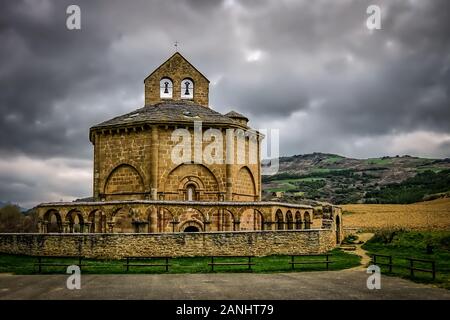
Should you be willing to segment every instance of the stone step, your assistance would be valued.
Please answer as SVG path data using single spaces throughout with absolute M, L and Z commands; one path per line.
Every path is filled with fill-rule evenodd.
M 341 245 L 340 248 L 345 251 L 355 251 L 356 249 L 356 247 L 355 246 L 345 245 Z

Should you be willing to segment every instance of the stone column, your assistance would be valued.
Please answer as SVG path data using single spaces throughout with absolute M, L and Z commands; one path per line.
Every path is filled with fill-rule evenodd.
M 260 156 L 261 158 L 260 152 L 261 154 L 260 146 L 261 140 L 258 133 L 256 137 L 257 149 L 257 159 L 258 163 L 257 168 L 257 188 L 258 188 L 257 192 L 258 192 L 257 196 L 257 200 L 260 201 L 261 201 L 262 197 L 262 190 L 261 171 L 261 161 Z
M 235 141 L 234 136 L 234 130 L 231 130 L 227 129 L 226 132 L 226 186 L 226 190 L 225 201 L 232 201 L 233 178 L 232 173 L 233 166 L 235 159 L 234 145 Z
M 94 137 L 93 141 L 94 147 L 94 152 L 93 183 L 93 192 L 94 200 L 98 201 L 99 199 L 99 189 L 100 167 L 100 142 L 99 133 L 94 133 Z
M 69 223 L 67 222 L 63 222 L 62 225 L 62 232 L 64 233 L 68 233 L 70 232 L 69 227 Z
M 90 233 L 91 231 L 91 227 L 92 223 L 90 222 L 86 222 L 84 225 L 83 229 L 84 229 L 83 233 Z
M 175 232 L 176 228 L 176 227 L 179 223 L 179 219 L 178 216 L 174 216 L 171 222 L 170 222 L 172 225 L 172 232 Z
M 49 233 L 49 227 L 51 223 L 47 221 L 43 223 L 45 224 L 43 226 L 44 230 L 44 233 Z
M 108 225 L 108 232 L 110 233 L 114 233 L 114 228 L 115 222 L 109 222 L 107 223 Z
M 232 222 L 234 223 L 234 228 L 233 228 L 234 230 L 232 231 L 239 231 L 240 229 L 240 222 L 239 220 L 237 221 Z
M 157 207 L 153 206 L 155 207 L 152 207 L 152 210 L 150 214 L 150 223 L 149 232 L 152 233 L 156 233 L 157 231 L 157 225 L 158 221 L 157 216 L 158 216 Z
M 264 222 L 264 228 L 262 229 L 267 230 L 272 230 L 272 222 L 268 221 L 270 222 Z
M 159 157 L 158 153 L 159 149 L 159 138 L 158 127 L 156 126 L 152 126 L 151 129 L 151 168 L 150 172 L 151 182 L 150 180 L 151 188 L 151 199 L 154 200 L 158 200 L 157 196 L 158 184 L 158 163 Z
M 206 232 L 210 231 L 210 226 L 211 222 L 209 221 L 204 221 L 204 232 Z

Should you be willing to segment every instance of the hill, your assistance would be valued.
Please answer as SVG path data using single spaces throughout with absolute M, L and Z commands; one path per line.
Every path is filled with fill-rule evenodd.
M 333 154 L 314 153 L 280 158 L 280 167 L 277 175 L 263 176 L 263 196 L 264 200 L 273 199 L 274 192 L 283 192 L 281 200 L 293 202 L 304 199 L 310 199 L 330 202 L 338 204 L 353 203 L 411 203 L 419 201 L 432 194 L 450 191 L 450 159 L 430 159 L 407 156 L 386 157 L 365 159 L 353 159 Z

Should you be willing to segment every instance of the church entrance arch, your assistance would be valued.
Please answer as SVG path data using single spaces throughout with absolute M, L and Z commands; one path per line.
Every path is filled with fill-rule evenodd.
M 181 225 L 179 229 L 181 233 L 182 232 L 203 232 L 203 228 L 201 224 L 200 223 L 196 221 L 190 220 L 191 221 L 187 221 Z
M 188 226 L 182 231 L 185 232 L 198 232 L 201 231 L 197 228 L 199 227 L 193 226 Z

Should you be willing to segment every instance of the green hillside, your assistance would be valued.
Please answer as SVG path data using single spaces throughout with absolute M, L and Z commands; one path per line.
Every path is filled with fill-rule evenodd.
M 407 156 L 388 157 L 365 159 L 354 159 L 332 154 L 314 153 L 280 158 L 280 168 L 278 174 L 270 176 L 263 176 L 263 199 L 273 199 L 275 192 L 283 192 L 283 201 L 294 201 L 304 199 L 311 199 L 321 201 L 326 201 L 338 204 L 351 203 L 410 203 L 422 200 L 432 194 L 450 191 L 450 159 L 430 159 Z

